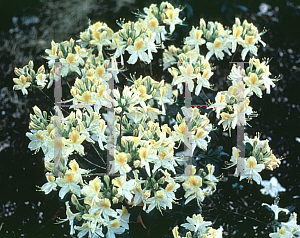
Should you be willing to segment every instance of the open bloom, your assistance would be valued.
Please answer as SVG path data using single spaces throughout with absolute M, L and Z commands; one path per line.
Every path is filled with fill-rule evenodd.
M 182 226 L 187 229 L 194 232 L 200 231 L 202 234 L 205 231 L 206 227 L 207 226 L 212 224 L 212 222 L 208 221 L 209 222 L 204 221 L 202 216 L 199 213 L 198 215 L 194 214 L 192 218 L 188 217 L 185 219 L 189 222 L 181 225 Z
M 273 219 L 278 220 L 278 215 L 280 211 L 282 211 L 286 212 L 287 215 L 289 212 L 289 210 L 288 209 L 280 208 L 276 205 L 274 204 L 270 205 L 265 203 L 262 203 L 262 206 L 266 206 L 270 208 L 274 213 L 275 214 L 275 218 Z
M 297 214 L 294 212 L 290 217 L 288 222 L 284 222 L 280 223 L 285 227 L 286 227 L 286 229 L 294 235 L 299 236 L 300 234 L 300 226 L 298 225 L 297 224 Z
M 139 37 L 135 40 L 134 45 L 131 45 L 126 48 L 126 49 L 131 55 L 128 61 L 126 61 L 130 64 L 135 64 L 138 58 L 143 61 L 147 63 L 150 63 L 151 61 L 148 54 L 145 52 L 148 48 L 143 38 Z
M 73 171 L 71 170 L 67 170 L 63 178 L 58 178 L 57 177 L 56 182 L 61 188 L 59 194 L 60 198 L 63 199 L 66 194 L 70 191 L 75 194 L 79 197 L 81 192 L 80 187 L 78 184 L 81 180 L 81 176 Z
M 184 43 L 187 45 L 194 46 L 195 48 L 195 53 L 198 54 L 200 53 L 199 48 L 199 46 L 204 45 L 206 41 L 202 38 L 203 32 L 202 30 L 198 29 L 193 27 L 189 34 L 190 34 L 190 36 L 186 38 Z
M 40 189 L 40 191 L 42 191 L 46 193 L 44 194 L 48 194 L 53 190 L 57 191 L 56 190 L 57 184 L 55 182 L 55 178 L 52 174 L 48 173 L 46 173 L 46 178 L 48 182 L 43 185 Z
M 273 177 L 269 180 L 271 181 L 265 180 L 263 180 L 261 184 L 265 188 L 260 189 L 261 193 L 265 195 L 269 195 L 268 194 L 273 197 L 277 197 L 279 191 L 280 192 L 284 192 L 287 190 L 281 186 L 278 182 L 277 178 L 275 177 Z
M 242 58 L 243 62 L 244 61 L 246 56 L 249 51 L 256 56 L 257 54 L 257 50 L 258 50 L 256 46 L 254 45 L 256 44 L 258 40 L 255 37 L 255 36 L 246 35 L 244 40 L 241 38 L 240 38 L 237 40 L 239 44 L 243 46 L 244 49 L 243 49 L 241 54 Z
M 13 78 L 13 81 L 18 85 L 14 85 L 13 88 L 13 90 L 21 90 L 23 94 L 23 95 L 27 95 L 28 93 L 27 89 L 25 88 L 28 88 L 31 84 L 24 75 L 22 75 L 18 78 Z
M 71 70 L 71 72 L 75 72 L 80 75 L 82 75 L 81 74 L 80 70 L 78 66 L 80 62 L 80 57 L 77 55 L 70 53 L 68 53 L 68 57 L 67 55 L 66 59 L 61 59 L 61 62 L 63 67 L 61 71 L 61 73 L 63 77 L 67 75 Z
M 123 152 L 116 155 L 115 154 L 114 169 L 115 167 L 114 173 L 117 173 L 118 171 L 122 174 L 125 174 L 129 172 L 130 170 L 131 172 L 131 168 L 127 163 L 127 154 Z
M 250 156 L 245 163 L 245 174 L 240 176 L 240 180 L 244 179 L 245 178 L 249 178 L 247 179 L 251 180 L 253 179 L 256 183 L 260 184 L 262 180 L 262 179 L 259 173 L 257 172 L 261 172 L 264 168 L 264 164 L 257 164 L 256 158 L 252 156 Z
M 177 9 L 173 9 L 169 8 L 170 9 L 167 9 L 165 13 L 166 13 L 167 18 L 163 20 L 164 23 L 168 25 L 170 25 L 170 34 L 172 34 L 173 33 L 175 29 L 175 25 L 177 24 L 181 24 L 183 20 L 179 19 L 179 15 L 180 9 L 176 8 Z

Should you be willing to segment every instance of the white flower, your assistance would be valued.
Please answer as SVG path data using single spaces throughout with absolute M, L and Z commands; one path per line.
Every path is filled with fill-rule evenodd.
M 74 225 L 73 227 L 74 219 L 77 218 L 75 217 L 81 213 L 75 213 L 75 214 L 71 212 L 69 204 L 69 201 L 67 201 L 66 203 L 65 201 L 66 208 L 66 212 L 67 218 L 63 219 L 57 223 L 61 223 L 69 220 L 69 224 L 71 228 L 70 232 L 70 236 L 71 235 L 75 234 Z
M 245 94 L 247 95 L 251 95 L 253 91 L 258 97 L 262 98 L 262 92 L 260 88 L 260 87 L 264 82 L 263 80 L 259 80 L 257 74 L 255 73 L 249 73 L 249 75 L 248 77 L 244 77 L 244 80 L 248 88 L 245 90 Z
M 198 54 L 200 53 L 199 48 L 199 46 L 205 44 L 206 41 L 202 38 L 201 38 L 203 34 L 203 31 L 193 27 L 189 34 L 191 35 L 185 39 L 184 44 L 192 46 L 196 47 L 195 48 L 195 53 Z
M 171 209 L 172 209 L 172 201 L 171 201 L 167 198 L 165 193 L 164 190 L 158 190 L 160 191 L 156 191 L 155 196 L 150 198 L 146 201 L 145 200 L 143 209 L 145 210 L 146 209 L 146 205 L 149 204 L 148 209 L 145 211 L 148 213 L 152 211 L 155 207 L 161 212 L 161 208 L 163 208 L 165 210 L 167 206 Z
M 198 215 L 194 214 L 192 218 L 188 217 L 185 219 L 189 222 L 181 225 L 182 226 L 187 229 L 194 232 L 200 231 L 202 234 L 205 231 L 206 227 L 207 226 L 212 224 L 212 222 L 208 221 L 209 222 L 204 221 L 202 216 L 199 213 Z
M 260 189 L 261 193 L 265 195 L 271 194 L 270 195 L 270 196 L 275 197 L 277 197 L 279 191 L 280 192 L 284 192 L 287 190 L 281 186 L 278 182 L 277 178 L 275 177 L 273 177 L 269 180 L 271 181 L 265 180 L 263 180 L 261 184 L 265 188 Z
M 198 96 L 199 95 L 202 88 L 202 87 L 209 88 L 210 88 L 209 79 L 209 78 L 215 73 L 211 72 L 210 67 L 209 69 L 205 69 L 202 74 L 202 76 L 200 72 L 197 76 L 197 85 L 195 90 L 195 94 Z
M 294 212 L 290 217 L 288 222 L 282 222 L 281 224 L 286 227 L 288 231 L 292 233 L 294 235 L 295 235 L 299 236 L 300 234 L 300 226 L 298 225 L 297 224 L 297 214 Z
M 264 168 L 264 164 L 257 164 L 256 158 L 252 156 L 251 156 L 244 162 L 245 164 L 245 173 L 240 176 L 240 180 L 245 179 L 243 178 L 248 178 L 249 180 L 253 180 L 252 179 L 258 184 L 260 184 L 262 180 L 262 179 L 259 173 L 257 172 L 261 172 Z
M 46 77 L 46 75 L 41 73 L 36 76 L 37 81 L 37 85 L 42 86 L 40 87 L 44 88 L 47 82 Z
M 121 222 L 119 218 L 112 220 L 108 226 L 107 227 L 108 230 L 106 236 L 108 238 L 115 238 L 115 234 L 121 234 L 125 232 L 125 228 L 121 226 Z
M 96 227 L 94 227 L 92 226 L 90 221 L 88 221 L 84 223 L 83 222 L 82 226 L 75 226 L 75 229 L 80 231 L 77 236 L 80 238 L 84 237 L 88 232 L 88 237 L 93 238 L 105 237 L 104 236 L 104 234 L 102 232 L 102 228 L 100 224 Z
M 240 38 L 236 41 L 241 45 L 242 45 L 244 49 L 243 49 L 241 54 L 242 58 L 243 62 L 244 61 L 246 56 L 248 52 L 249 51 L 256 56 L 257 54 L 257 50 L 258 50 L 256 46 L 254 45 L 257 43 L 258 39 L 253 36 L 246 35 L 244 40 L 241 38 Z
M 128 61 L 126 61 L 130 64 L 135 64 L 138 58 L 143 61 L 147 63 L 150 63 L 151 61 L 148 55 L 145 51 L 148 49 L 147 45 L 141 37 L 137 37 L 139 38 L 135 39 L 134 45 L 131 45 L 126 48 L 126 49 L 131 55 Z
M 167 18 L 163 20 L 164 23 L 168 25 L 170 25 L 170 34 L 172 34 L 173 33 L 175 29 L 175 25 L 177 24 L 181 24 L 183 20 L 179 19 L 179 15 L 180 9 L 177 8 L 175 9 L 168 8 L 165 13 L 167 17 Z
M 13 86 L 13 90 L 21 90 L 23 94 L 23 95 L 27 95 L 28 93 L 27 89 L 30 85 L 31 84 L 24 75 L 22 75 L 18 78 L 13 78 L 13 81 L 18 85 L 15 85 Z
M 289 210 L 283 208 L 279 208 L 278 206 L 274 204 L 270 205 L 265 203 L 262 203 L 262 206 L 264 206 L 264 205 L 268 207 L 274 212 L 275 216 L 275 220 L 278 220 L 278 215 L 280 211 L 282 211 L 286 212 L 287 215 L 289 212 Z
M 56 182 L 61 188 L 59 192 L 59 195 L 62 200 L 66 194 L 70 191 L 75 194 L 79 197 L 81 192 L 80 187 L 78 184 L 81 180 L 81 176 L 73 171 L 71 170 L 67 170 L 63 178 L 58 178 L 57 177 Z
M 223 40 L 220 38 L 216 38 L 214 41 L 214 43 L 208 42 L 206 44 L 207 48 L 209 51 L 206 56 L 206 59 L 209 60 L 214 53 L 216 57 L 218 59 L 224 60 L 223 59 L 224 55 L 223 51 L 225 51 L 230 55 L 232 54 L 228 51 L 225 40 Z
M 196 145 L 201 149 L 205 151 L 207 150 L 208 142 L 210 141 L 210 137 L 208 137 L 209 132 L 205 131 L 203 128 L 199 127 L 196 132 L 194 136 L 193 134 L 191 138 L 192 142 L 192 152 L 190 153 L 193 153 L 196 146 Z
M 294 237 L 292 233 L 286 230 L 286 227 L 282 226 L 279 230 L 279 228 L 277 228 L 277 232 L 275 233 L 270 233 L 269 236 L 273 238 L 292 238 Z
M 63 58 L 60 60 L 62 64 L 63 68 L 62 67 L 61 73 L 62 77 L 66 76 L 71 70 L 71 72 L 75 72 L 80 75 L 82 75 L 81 74 L 80 70 L 78 66 L 80 62 L 80 57 L 77 55 L 70 53 L 68 53 L 68 55 L 66 59 L 63 59 Z
M 225 97 L 225 94 L 221 92 L 218 92 L 215 98 L 215 100 L 216 102 L 208 107 L 208 109 L 213 108 L 216 112 L 216 117 L 219 118 L 220 116 L 220 111 L 226 107 L 227 105 Z
M 55 178 L 52 174 L 47 172 L 46 174 L 46 178 L 48 182 L 43 185 L 40 189 L 40 191 L 46 192 L 45 193 L 45 194 L 49 194 L 52 190 L 56 191 L 57 189 L 56 190 L 57 184 L 55 182 Z
M 114 167 L 114 173 L 120 172 L 121 174 L 125 174 L 131 171 L 131 167 L 127 164 L 127 154 L 123 152 L 116 155 L 115 154 Z
M 34 134 L 27 132 L 26 135 L 31 141 L 28 146 L 29 149 L 31 150 L 35 150 L 37 153 L 42 147 L 43 152 L 46 152 L 47 148 L 46 150 L 45 140 L 46 142 L 46 135 L 44 131 L 39 131 Z
M 136 184 L 135 180 L 132 179 L 128 181 L 126 181 L 126 177 L 125 176 L 121 176 L 116 178 L 114 178 L 111 183 L 117 187 L 118 187 L 118 194 L 119 194 L 125 197 L 129 202 L 131 201 L 133 196 L 131 192 L 131 190 L 133 190 Z

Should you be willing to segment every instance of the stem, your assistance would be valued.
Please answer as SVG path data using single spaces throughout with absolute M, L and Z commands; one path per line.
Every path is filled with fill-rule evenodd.
M 103 158 L 98 151 L 94 145 L 94 144 L 91 143 L 92 147 L 93 147 L 97 154 L 103 162 L 105 165 L 106 163 Z
M 264 224 L 267 225 L 268 223 L 263 222 L 255 218 L 251 217 L 247 215 L 234 212 L 229 211 L 225 209 L 220 209 L 226 212 L 231 213 L 235 215 L 243 216 L 253 220 Z
M 52 100 L 50 98 L 46 93 L 45 95 L 45 91 L 44 93 L 40 88 L 38 88 L 40 92 L 44 94 L 54 105 L 56 103 Z M 61 110 L 69 114 L 71 114 L 69 112 L 62 108 L 61 109 Z
M 139 61 L 140 65 L 143 70 L 145 75 L 147 75 L 145 70 L 142 64 L 140 58 Z
M 122 126 L 122 122 L 123 112 L 123 108 L 122 108 L 120 120 L 120 133 L 119 138 L 120 136 L 119 142 L 120 147 L 121 145 L 121 140 Z
M 102 169 L 106 169 L 106 168 L 98 165 L 90 161 L 89 161 L 87 158 L 81 157 L 89 163 L 93 165 Z

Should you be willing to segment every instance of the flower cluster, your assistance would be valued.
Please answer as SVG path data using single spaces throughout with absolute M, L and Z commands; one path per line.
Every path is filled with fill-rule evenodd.
M 206 43 L 206 45 L 208 52 L 206 55 L 206 59 L 210 59 L 212 55 L 215 55 L 217 59 L 223 60 L 224 56 L 224 52 L 231 56 L 230 48 L 233 54 L 237 50 L 237 45 L 241 45 L 243 48 L 241 55 L 244 61 L 246 56 L 249 51 L 254 55 L 257 56 L 257 47 L 256 45 L 259 41 L 264 47 L 265 45 L 260 36 L 265 32 L 258 33 L 258 29 L 252 23 L 248 23 L 246 19 L 241 23 L 240 19 L 236 18 L 231 30 L 227 28 L 224 29 L 224 27 L 221 23 L 217 22 L 213 22 L 209 21 L 206 25 L 205 19 L 201 19 L 198 27 L 193 27 L 189 34 L 191 35 L 185 38 L 184 44 L 195 48 L 196 54 L 200 52 L 199 46 L 200 46 Z
M 252 96 L 254 92 L 258 97 L 262 98 L 262 90 L 266 89 L 267 93 L 270 94 L 270 86 L 275 87 L 273 81 L 277 81 L 277 79 L 271 79 L 268 77 L 272 74 L 269 72 L 269 68 L 266 61 L 260 63 L 259 59 L 252 58 L 249 62 L 249 67 L 245 70 L 239 68 L 234 64 L 232 67 L 230 74 L 228 78 L 232 84 L 227 91 L 218 92 L 215 98 L 215 103 L 210 105 L 209 108 L 213 108 L 216 112 L 217 119 L 218 118 L 222 117 L 218 124 L 222 124 L 224 129 L 225 130 L 229 129 L 229 133 L 231 133 L 231 129 L 235 129 L 236 126 L 244 126 L 248 123 L 246 121 L 250 120 L 255 114 L 252 110 L 252 106 L 249 106 L 250 102 L 250 96 Z
M 217 230 L 213 228 L 208 226 L 212 224 L 212 222 L 208 222 L 204 221 L 202 216 L 199 213 L 198 215 L 194 214 L 192 217 L 188 217 L 185 219 L 189 222 L 181 225 L 183 227 L 187 230 L 189 230 L 185 235 L 184 237 L 179 235 L 178 226 L 177 226 L 172 230 L 174 238 L 187 238 L 198 237 L 213 238 L 211 237 L 217 238 L 221 238 L 223 229 L 222 227 L 218 228 Z
M 14 73 L 20 78 L 13 78 L 13 80 L 16 85 L 12 86 L 14 90 L 21 90 L 24 96 L 28 94 L 27 88 L 28 88 L 32 85 L 41 89 L 43 89 L 45 86 L 47 82 L 47 78 L 49 77 L 49 74 L 45 74 L 45 70 L 44 66 L 40 66 L 36 73 L 33 68 L 34 64 L 31 60 L 27 65 L 22 68 L 15 68 Z
M 30 114 L 29 132 L 25 133 L 31 141 L 28 147 L 36 153 L 42 148 L 46 170 L 46 183 L 38 189 L 46 194 L 56 190 L 61 199 L 70 199 L 78 212 L 72 213 L 70 202 L 66 201 L 66 218 L 58 222 L 68 221 L 71 227 L 70 234 L 74 235 L 77 230 L 77 237 L 113 237 L 117 234 L 122 234 L 129 229 L 129 213 L 124 205 L 143 206 L 143 212 L 150 213 L 155 209 L 161 212 L 173 209 L 174 204 L 189 205 L 194 202 L 201 208 L 205 197 L 213 194 L 220 179 L 214 175 L 215 165 L 186 165 L 187 158 L 175 156 L 175 152 L 184 143 L 193 155 L 197 146 L 201 151 L 206 151 L 211 140 L 212 122 L 197 108 L 181 107 L 182 113 L 178 113 L 172 121 L 164 120 L 168 117 L 166 108 L 175 102 L 179 92 L 183 93 L 184 86 L 198 95 L 203 88 L 213 89 L 209 82 L 214 73 L 209 61 L 213 55 L 222 60 L 225 52 L 229 55 L 237 50 L 237 45 L 241 45 L 243 61 L 249 51 L 256 56 L 258 42 L 263 43 L 256 27 L 245 20 L 242 25 L 238 17 L 231 30 L 223 27 L 221 23 L 206 22 L 201 18 L 199 27 L 193 27 L 189 36 L 184 39 L 184 45 L 180 48 L 171 45 L 165 50 L 163 42 L 170 39 L 167 34 L 173 34 L 176 24 L 182 24 L 183 20 L 179 18 L 180 8 L 176 8 L 166 1 L 158 5 L 154 4 L 137 14 L 140 18 L 134 22 L 117 22 L 121 29 L 115 32 L 103 22 L 89 23 L 89 27 L 80 34 L 80 39 L 76 41 L 72 39 L 59 43 L 51 42 L 51 49 L 45 50 L 50 71 L 47 75 L 43 65 L 35 73 L 32 60 L 22 69 L 14 69 L 18 78 L 14 78 L 14 90 L 21 90 L 23 94 L 27 94 L 27 88 L 36 86 L 42 88 L 48 83 L 47 89 L 52 86 L 58 70 L 63 80 L 70 76 L 74 76 L 75 82 L 70 88 L 71 98 L 63 102 L 71 102 L 70 113 L 66 116 L 56 107 L 57 116 L 49 116 L 35 105 L 33 109 L 34 115 Z M 269 93 L 275 79 L 270 79 L 268 62 L 252 58 L 247 69 L 242 71 L 233 65 L 229 78 L 232 84 L 227 91 L 218 92 L 214 103 L 207 108 L 213 108 L 224 129 L 233 129 L 237 126 L 245 126 L 247 121 L 253 114 L 249 98 L 254 93 L 261 98 L 264 89 Z M 244 170 L 239 180 L 246 178 L 261 183 L 262 179 L 259 173 L 264 169 L 274 170 L 281 162 L 272 154 L 267 141 L 262 141 L 257 137 L 253 139 L 246 138 L 244 142 L 246 149 L 246 157 L 243 161 Z M 128 56 L 127 64 L 134 64 L 138 61 L 149 64 L 153 59 L 152 53 L 158 53 L 159 48 L 164 49 L 162 56 L 163 68 L 174 77 L 172 83 L 168 83 L 166 79 L 146 75 L 138 77 L 132 76 L 124 87 L 110 88 L 110 79 L 119 84 L 120 71 L 126 71 L 117 67 L 116 60 L 120 59 L 122 67 L 125 63 L 124 58 Z M 94 163 L 85 158 L 85 145 L 97 143 L 101 151 L 108 150 L 113 158 L 110 174 L 113 179 L 106 175 L 102 177 L 80 167 L 77 154 L 98 168 L 107 169 L 101 166 L 107 162 L 99 155 L 101 161 Z M 200 214 L 187 217 L 182 227 L 189 230 L 184 237 L 222 237 L 222 227 L 216 230 L 209 226 L 212 222 L 205 222 Z M 231 165 L 236 165 L 239 158 L 238 148 L 232 147 Z M 113 122 L 106 122 L 108 115 L 102 107 L 114 109 Z M 205 56 L 200 54 L 200 46 L 206 44 L 208 52 Z M 177 225 L 173 230 L 174 238 L 181 237 Z M 110 150 L 108 139 L 113 136 L 113 151 Z M 297 235 L 295 230 L 289 231 L 291 225 L 280 227 Z M 290 225 L 294 220 L 294 215 L 290 218 Z M 61 69 L 57 68 L 56 63 L 62 65 Z
M 280 165 L 281 162 L 280 159 L 276 158 L 268 144 L 268 140 L 260 140 L 258 135 L 253 139 L 251 139 L 246 136 L 244 142 L 246 150 L 245 153 L 245 158 L 243 161 L 245 170 L 243 174 L 240 176 L 240 180 L 246 178 L 249 180 L 253 180 L 257 183 L 261 185 L 262 179 L 259 173 L 260 172 L 265 169 L 272 170 Z M 239 155 L 240 150 L 234 146 L 232 149 L 232 155 L 230 161 L 232 165 L 236 165 Z M 235 174 L 237 174 L 237 170 L 236 168 Z
M 271 224 L 270 226 L 272 226 L 274 231 L 274 232 L 269 234 L 270 237 L 275 238 L 280 238 L 284 237 L 289 238 L 299 237 L 300 235 L 300 227 L 297 223 L 297 213 L 294 212 L 292 215 L 288 209 L 286 209 L 278 207 L 278 200 L 275 199 L 275 200 L 274 204 L 270 205 L 262 202 L 262 206 L 266 206 L 270 211 L 274 212 L 274 220 Z M 287 222 L 282 222 L 278 221 L 281 220 L 280 217 L 281 213 L 279 212 L 284 212 L 286 214 L 290 214 L 289 218 Z

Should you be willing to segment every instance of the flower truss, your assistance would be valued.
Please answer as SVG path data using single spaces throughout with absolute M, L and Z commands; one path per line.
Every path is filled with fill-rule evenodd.
M 282 208 L 278 207 L 278 200 L 275 199 L 275 204 L 270 205 L 262 202 L 262 206 L 265 206 L 270 210 L 274 212 L 274 221 L 269 225 L 273 228 L 274 232 L 269 234 L 270 237 L 277 238 L 284 238 L 282 237 L 290 238 L 299 237 L 300 235 L 300 227 L 297 223 L 297 215 L 295 212 L 291 214 L 291 212 L 287 209 Z M 289 218 L 287 222 L 280 222 L 281 218 L 281 214 L 282 216 L 284 214 L 289 214 Z
M 46 194 L 57 192 L 59 197 L 65 201 L 67 217 L 58 222 L 69 222 L 71 235 L 79 237 L 113 237 L 129 232 L 129 214 L 128 206 L 141 206 L 144 213 L 151 215 L 155 209 L 162 214 L 180 204 L 184 206 L 194 204 L 201 208 L 206 197 L 211 195 L 216 191 L 220 178 L 215 175 L 215 165 L 209 164 L 199 166 L 191 165 L 183 166 L 187 161 L 186 157 L 175 156 L 175 152 L 183 143 L 194 154 L 195 150 L 206 151 L 210 142 L 213 122 L 198 108 L 181 107 L 181 112 L 171 121 L 166 120 L 168 107 L 176 102 L 178 91 L 182 94 L 185 86 L 198 96 L 203 89 L 214 89 L 209 80 L 215 75 L 210 62 L 215 59 L 222 60 L 225 56 L 224 52 L 230 55 L 238 50 L 238 45 L 242 46 L 241 56 L 244 61 L 248 51 L 257 56 L 257 43 L 262 41 L 256 27 L 245 20 L 242 25 L 238 17 L 230 30 L 217 22 L 206 22 L 200 18 L 200 25 L 192 28 L 182 47 L 177 48 L 173 45 L 164 46 L 164 42 L 170 39 L 176 25 L 184 23 L 179 16 L 182 8 L 176 8 L 166 1 L 159 5 L 153 4 L 136 14 L 140 18 L 136 21 L 118 22 L 120 29 L 115 32 L 103 22 L 90 23 L 87 29 L 80 33 L 80 39 L 65 41 L 59 43 L 51 42 L 51 49 L 45 49 L 45 58 L 48 62 L 49 74 L 42 65 L 36 71 L 32 61 L 22 68 L 15 68 L 14 90 L 21 90 L 24 95 L 34 88 L 44 89 L 47 83 L 48 90 L 53 84 L 54 77 L 59 69 L 63 80 L 73 76 L 74 82 L 70 89 L 70 98 L 63 103 L 71 103 L 69 115 L 65 115 L 57 108 L 57 115 L 53 116 L 41 111 L 38 106 L 33 107 L 34 115 L 30 114 L 29 131 L 25 134 L 30 140 L 28 148 L 36 153 L 43 151 L 46 171 L 46 183 L 37 188 Z M 233 65 L 229 77 L 231 84 L 227 91 L 217 92 L 214 104 L 210 103 L 208 109 L 214 109 L 220 125 L 231 134 L 231 130 L 238 126 L 245 126 L 253 113 L 249 98 L 254 94 L 261 98 L 263 89 L 270 93 L 270 86 L 275 87 L 274 80 L 270 78 L 268 62 L 252 58 L 245 72 Z M 268 141 L 262 141 L 257 137 L 250 140 L 247 136 L 244 142 L 246 149 L 246 157 L 243 161 L 244 172 L 240 175 L 240 180 L 245 178 L 264 184 L 260 174 L 265 169 L 274 170 L 281 162 L 273 154 L 268 145 Z M 160 52 L 162 56 L 163 70 L 167 70 L 165 79 L 146 75 L 137 77 L 132 76 L 124 87 L 110 88 L 112 78 L 117 84 L 124 75 L 124 64 L 151 64 L 154 54 Z M 213 223 L 204 221 L 201 214 L 190 214 L 180 229 L 186 229 L 185 237 L 222 237 L 222 227 L 215 229 L 209 226 Z M 87 157 L 89 145 L 104 152 L 108 150 L 113 159 L 110 176 L 97 173 L 93 174 L 90 170 L 81 168 L 81 158 L 104 171 L 106 162 L 100 154 L 96 163 L 89 161 Z M 299 227 L 295 224 L 296 215 L 292 215 L 287 223 L 282 223 L 278 232 L 299 235 Z M 236 165 L 239 158 L 239 150 L 233 146 L 230 166 Z M 272 187 L 265 186 L 264 191 L 273 195 L 280 191 L 280 187 L 272 183 Z M 103 112 L 106 107 L 114 110 L 113 120 L 108 124 L 108 113 Z M 181 237 L 178 225 L 172 231 L 174 237 Z M 117 61 L 121 62 L 121 68 L 110 66 Z M 113 138 L 113 151 L 110 151 L 109 138 Z M 206 46 L 206 55 L 202 54 L 201 46 Z M 61 69 L 57 68 L 56 63 L 61 64 Z M 172 83 L 167 82 L 171 74 Z
M 259 139 L 259 135 L 252 139 L 251 139 L 246 136 L 244 142 L 246 150 L 245 154 L 244 165 L 245 170 L 239 180 L 241 180 L 247 177 L 248 181 L 253 180 L 258 184 L 261 184 L 266 187 L 263 191 L 269 191 L 270 187 L 266 185 L 265 181 L 263 182 L 261 177 L 260 172 L 265 169 L 272 170 L 280 165 L 281 162 L 280 159 L 276 158 L 269 146 L 267 139 L 263 141 Z M 230 165 L 228 166 L 236 165 L 239 157 L 239 151 L 236 147 L 232 147 L 232 155 L 230 161 Z M 277 188 L 275 188 L 272 190 L 272 194 L 276 192 L 277 195 Z M 237 167 L 235 173 L 237 175 Z M 278 185 L 273 184 L 276 186 Z

